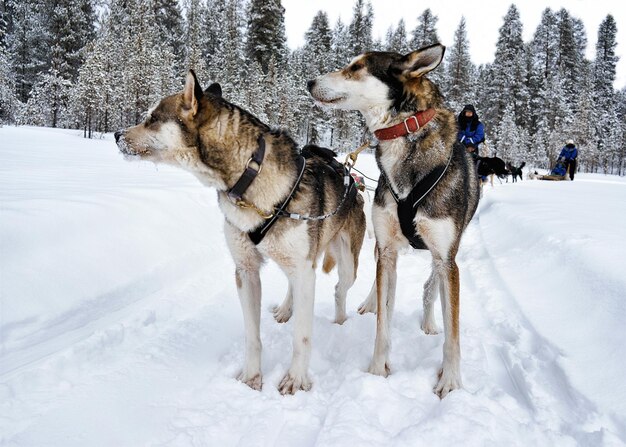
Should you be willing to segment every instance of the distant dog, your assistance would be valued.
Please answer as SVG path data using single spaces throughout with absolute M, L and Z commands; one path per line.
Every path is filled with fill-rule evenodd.
M 461 386 L 459 324 L 459 270 L 455 261 L 461 238 L 477 207 L 479 191 L 474 162 L 461 143 L 456 142 L 457 130 L 455 115 L 443 107 L 443 98 L 438 88 L 424 76 L 440 64 L 446 47 L 434 45 L 405 55 L 392 52 L 370 52 L 357 56 L 344 69 L 323 75 L 307 83 L 311 95 L 319 102 L 342 109 L 357 110 L 362 113 L 369 128 L 380 142 L 376 150 L 376 158 L 381 174 L 375 196 L 372 215 L 376 237 L 376 289 L 360 307 L 360 312 L 377 311 L 377 329 L 374 353 L 369 369 L 370 373 L 385 376 L 389 373 L 390 324 L 395 300 L 397 255 L 400 249 L 409 245 L 430 250 L 433 258 L 432 271 L 424 287 L 422 329 L 428 334 L 437 333 L 433 305 L 439 290 L 442 298 L 445 337 L 442 367 L 434 390 L 441 398 Z
M 507 169 L 504 161 L 498 157 L 482 157 L 478 156 L 477 169 L 478 175 L 482 178 L 490 177 L 490 182 L 493 187 L 493 177 L 496 176 L 500 179 L 506 178 L 509 173 Z
M 519 177 L 520 181 L 522 181 L 523 172 L 522 169 L 527 164 L 523 161 L 519 167 L 517 167 L 513 166 L 511 162 L 507 162 L 506 167 L 507 165 L 507 170 L 509 171 L 512 178 L 512 182 L 514 183 L 517 181 L 516 177 Z
M 260 267 L 265 258 L 273 259 L 287 275 L 289 285 L 286 300 L 273 312 L 277 321 L 287 321 L 294 314 L 293 356 L 290 368 L 278 386 L 281 394 L 292 394 L 299 390 L 310 390 L 311 384 L 308 374 L 311 351 L 315 277 L 315 269 L 321 254 L 325 253 L 323 268 L 327 273 L 338 263 L 339 280 L 335 290 L 335 321 L 340 324 L 346 319 L 345 302 L 347 291 L 355 281 L 359 254 L 365 230 L 363 200 L 341 165 L 333 161 L 333 152 L 308 145 L 300 152 L 291 138 L 283 132 L 272 130 L 249 113 L 223 99 L 219 85 L 215 83 L 204 92 L 191 70 L 182 92 L 162 99 L 157 106 L 149 111 L 144 122 L 114 135 L 120 150 L 125 155 L 181 167 L 192 173 L 204 184 L 217 189 L 219 205 L 225 217 L 224 233 L 235 264 L 235 278 L 245 324 L 245 363 L 239 379 L 254 389 L 262 388 L 260 321 L 261 297 Z

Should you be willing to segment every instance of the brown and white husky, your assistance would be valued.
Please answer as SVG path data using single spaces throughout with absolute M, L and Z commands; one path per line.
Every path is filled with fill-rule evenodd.
M 310 356 L 316 267 L 321 254 L 325 253 L 323 270 L 328 271 L 338 264 L 339 278 L 335 294 L 336 310 L 335 321 L 340 324 L 346 319 L 345 302 L 347 291 L 355 281 L 359 254 L 365 230 L 363 200 L 353 187 L 346 186 L 345 179 L 321 148 L 309 147 L 300 151 L 292 139 L 284 132 L 273 130 L 249 113 L 222 98 L 220 85 L 214 84 L 203 92 L 194 73 L 190 70 L 182 92 L 166 97 L 148 112 L 144 122 L 114 134 L 120 151 L 128 156 L 181 167 L 192 173 L 204 184 L 217 189 L 219 205 L 225 217 L 224 233 L 236 267 L 235 278 L 245 323 L 245 363 L 239 379 L 254 389 L 262 388 L 260 323 L 261 297 L 260 266 L 266 258 L 274 260 L 286 274 L 289 285 L 286 300 L 273 311 L 277 321 L 288 321 L 293 311 L 294 321 L 293 355 L 291 366 L 278 386 L 281 393 L 288 394 L 310 389 L 311 383 L 308 373 Z M 271 219 L 275 224 L 270 228 L 265 226 Z M 329 218 L 305 220 L 325 215 Z
M 389 373 L 390 323 L 394 306 L 397 273 L 396 268 L 398 250 L 408 245 L 410 238 L 413 246 L 430 250 L 432 257 L 432 271 L 424 287 L 423 300 L 424 312 L 421 328 L 428 334 L 438 333 L 432 307 L 439 291 L 441 298 L 445 336 L 442 367 L 434 391 L 442 398 L 451 391 L 461 387 L 459 325 L 459 271 L 455 259 L 463 233 L 476 210 L 479 197 L 479 188 L 474 164 L 462 145 L 456 142 L 457 126 L 454 114 L 443 107 L 443 99 L 438 87 L 424 76 L 439 65 L 446 47 L 435 45 L 403 55 L 392 52 L 370 52 L 357 56 L 345 68 L 318 77 L 308 83 L 309 92 L 318 102 L 337 108 L 361 111 L 370 130 L 379 137 L 376 158 L 381 174 L 372 210 L 372 216 L 377 246 L 376 251 L 377 265 L 374 291 L 361 306 L 360 312 L 377 311 L 377 327 L 374 353 L 369 369 L 371 373 L 385 376 Z M 432 188 L 416 198 L 413 193 L 425 183 Z

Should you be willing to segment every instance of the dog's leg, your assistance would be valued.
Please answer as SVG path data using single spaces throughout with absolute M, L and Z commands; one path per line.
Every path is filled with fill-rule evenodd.
M 437 299 L 439 284 L 439 276 L 435 265 L 433 262 L 430 276 L 424 285 L 423 298 L 423 318 L 421 328 L 426 334 L 433 335 L 439 333 L 439 329 L 436 324 L 434 314 L 434 304 Z
M 288 275 L 293 283 L 293 297 L 294 327 L 292 363 L 287 373 L 280 383 L 278 388 L 281 394 L 293 394 L 299 390 L 310 390 L 311 382 L 308 376 L 308 369 L 310 360 L 314 297 L 315 279 L 315 271 L 311 261 L 306 261 Z
M 238 289 L 239 297 L 243 313 L 245 328 L 245 361 L 243 370 L 238 379 L 252 388 L 259 391 L 262 387 L 261 360 L 260 319 L 261 295 L 261 284 L 260 280 L 259 269 L 253 269 L 239 266 L 236 270 L 236 278 Z
M 370 373 L 386 377 L 390 373 L 389 358 L 390 344 L 390 328 L 395 298 L 396 269 L 397 251 L 391 248 L 383 248 L 379 247 L 377 261 L 376 275 L 377 297 L 377 325 L 374 354 L 369 369 Z
M 447 261 L 439 260 L 435 261 L 440 278 L 440 292 L 441 296 L 445 338 L 443 348 L 443 361 L 438 382 L 434 390 L 436 394 L 443 398 L 451 391 L 462 387 L 460 368 L 460 349 L 459 326 L 459 270 L 455 260 L 455 253 L 452 253 Z
M 335 288 L 335 323 L 339 324 L 343 324 L 347 318 L 346 309 L 346 296 L 349 289 L 354 283 L 356 276 L 356 271 L 355 260 L 350 245 L 349 236 L 346 234 L 340 234 L 337 241 L 338 245 L 338 281 Z
M 375 279 L 373 283 L 367 298 L 358 306 L 358 314 L 373 313 L 377 313 L 377 284 Z
M 358 314 L 371 313 L 377 313 L 377 284 L 375 278 L 367 298 L 358 306 Z M 374 253 L 376 263 L 377 262 L 378 256 L 378 247 L 376 243 Z
M 289 281 L 287 294 L 282 304 L 278 306 L 274 306 L 272 310 L 274 318 L 278 323 L 285 323 L 290 319 L 292 315 L 293 295 L 293 291 L 291 283 Z
M 259 272 L 262 261 L 262 257 L 246 235 L 227 222 L 226 221 L 224 228 L 227 243 L 236 267 L 235 276 L 237 289 L 242 309 L 245 329 L 245 356 L 243 369 L 238 379 L 254 389 L 260 390 L 262 386 L 261 361 L 260 317 L 261 301 L 261 285 Z

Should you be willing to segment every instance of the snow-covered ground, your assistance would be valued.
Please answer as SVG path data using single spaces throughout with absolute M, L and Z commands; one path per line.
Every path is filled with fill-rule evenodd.
M 264 387 L 259 393 L 234 380 L 243 357 L 243 326 L 231 262 L 222 234 L 223 218 L 216 205 L 215 193 L 184 172 L 145 163 L 124 162 L 109 135 L 101 140 L 82 140 L 80 132 L 22 127 L 0 127 L 0 445 L 7 446 L 491 446 L 609 446 L 626 444 L 626 226 L 626 178 L 580 174 L 574 182 L 526 181 L 486 187 L 479 211 L 465 235 L 460 252 L 462 373 L 465 387 L 440 401 L 432 391 L 442 354 L 443 335 L 427 336 L 420 331 L 422 285 L 431 265 L 429 252 L 406 252 L 398 265 L 398 298 L 392 330 L 392 374 L 386 379 L 364 373 L 373 350 L 375 316 L 356 314 L 356 309 L 369 290 L 374 273 L 373 240 L 365 240 L 358 279 L 348 296 L 349 318 L 343 326 L 332 325 L 334 275 L 318 273 L 311 371 L 313 390 L 282 397 L 275 388 L 288 366 L 291 354 L 291 323 L 277 324 L 268 309 L 283 299 L 287 283 L 273 264 L 264 267 L 262 328 Z M 356 167 L 376 176 L 373 157 L 362 154 Z

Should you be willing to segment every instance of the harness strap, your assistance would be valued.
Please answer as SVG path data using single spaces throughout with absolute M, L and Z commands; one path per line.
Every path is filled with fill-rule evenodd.
M 306 165 L 306 159 L 301 156 L 297 161 L 300 173 L 291 191 L 283 203 L 277 208 L 272 217 L 268 219 L 257 228 L 254 230 L 248 233 L 250 240 L 257 246 L 263 239 L 267 233 L 276 222 L 278 218 L 285 214 L 285 209 L 289 204 L 293 197 L 302 179 Z
M 237 204 L 243 201 L 243 196 L 245 192 L 256 177 L 262 170 L 262 164 L 265 153 L 265 140 L 262 134 L 258 136 L 258 146 L 246 164 L 246 168 L 241 176 L 232 188 L 227 192 L 228 196 L 233 202 Z M 256 167 L 250 165 L 253 161 L 256 165 Z
M 400 199 L 393 189 L 389 180 L 382 171 L 380 176 L 384 176 L 392 196 L 397 204 L 397 212 L 400 225 L 403 234 L 407 239 L 412 247 L 416 249 L 425 249 L 427 248 L 422 238 L 416 233 L 414 224 L 413 222 L 418 206 L 439 182 L 443 177 L 451 162 L 454 151 L 454 147 L 451 151 L 447 164 L 438 166 L 431 171 L 418 182 L 414 186 L 406 198 Z

